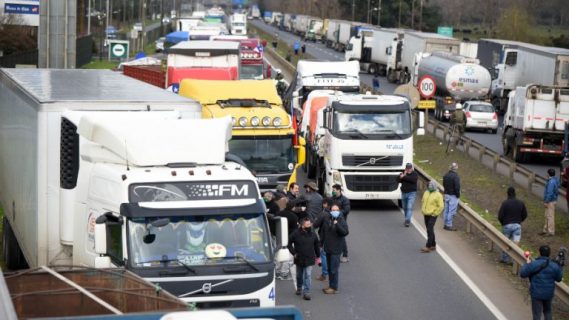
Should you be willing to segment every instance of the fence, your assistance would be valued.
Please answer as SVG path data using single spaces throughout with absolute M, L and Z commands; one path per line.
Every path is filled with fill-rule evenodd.
M 76 68 L 79 68 L 84 65 L 90 62 L 92 58 L 93 54 L 93 35 L 87 35 L 76 39 Z
M 22 52 L 1 57 L 0 58 L 0 67 L 7 68 L 14 68 L 18 65 L 37 65 L 38 61 L 38 49 Z

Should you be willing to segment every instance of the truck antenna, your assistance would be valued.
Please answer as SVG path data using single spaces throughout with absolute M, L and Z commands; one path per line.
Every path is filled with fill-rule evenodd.
M 126 139 L 125 140 L 125 153 L 126 167 L 127 171 L 130 171 L 128 159 L 128 151 Z

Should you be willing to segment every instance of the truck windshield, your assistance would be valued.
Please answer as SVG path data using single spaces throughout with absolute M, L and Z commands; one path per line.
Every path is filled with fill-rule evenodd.
M 384 138 L 391 138 L 390 135 L 394 138 L 400 139 L 412 133 L 409 111 L 394 111 L 378 113 L 379 112 L 369 113 L 362 113 L 342 112 L 334 111 L 334 132 L 337 134 L 345 135 L 355 139 L 376 138 L 380 135 Z
M 286 173 L 291 172 L 294 167 L 294 152 L 292 136 L 276 136 L 272 137 L 248 136 L 235 136 L 235 134 L 229 142 L 229 151 L 242 159 L 250 170 L 256 171 L 258 173 Z
M 269 102 L 265 100 L 247 99 L 229 99 L 227 100 L 219 100 L 218 99 L 217 104 L 223 108 L 238 107 L 238 108 L 243 107 L 265 107 L 269 108 L 270 106 Z
M 263 65 L 241 65 L 240 72 L 239 77 L 240 75 L 240 79 L 253 79 L 258 80 L 263 79 Z
M 131 264 L 135 267 L 159 267 L 183 265 L 195 271 L 192 267 L 209 265 L 246 264 L 270 262 L 270 246 L 268 232 L 263 214 L 243 214 L 195 215 L 180 217 L 161 216 L 157 211 L 160 220 L 170 220 L 167 224 L 161 227 L 153 227 L 150 223 L 158 218 L 132 218 L 128 224 L 129 244 L 130 248 L 129 252 Z M 153 239 L 149 239 L 148 234 L 154 235 Z

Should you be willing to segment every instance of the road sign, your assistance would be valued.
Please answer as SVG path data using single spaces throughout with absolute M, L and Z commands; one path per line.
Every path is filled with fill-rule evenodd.
M 125 40 L 108 40 L 109 46 L 109 60 L 116 59 L 128 59 L 129 53 L 129 41 Z
M 438 26 L 437 31 L 438 34 L 450 37 L 453 37 L 453 27 L 443 26 Z
M 420 100 L 417 108 L 420 109 L 425 109 L 423 110 L 431 109 L 435 109 L 436 105 L 435 100 Z
M 426 75 L 422 77 L 421 77 L 418 83 L 418 89 L 420 94 L 424 99 L 428 99 L 435 95 L 436 89 L 436 85 L 434 80 L 431 76 L 427 75 Z

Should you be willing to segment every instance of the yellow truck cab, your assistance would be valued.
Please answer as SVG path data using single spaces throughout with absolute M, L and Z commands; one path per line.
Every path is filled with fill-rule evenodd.
M 197 101 L 202 105 L 202 118 L 215 118 L 231 116 L 233 121 L 232 139 L 229 143 L 229 152 L 241 158 L 248 168 L 255 173 L 260 189 L 265 190 L 274 189 L 279 183 L 287 186 L 291 182 L 296 182 L 296 169 L 305 162 L 305 153 L 303 139 L 298 139 L 290 116 L 285 110 L 272 80 L 237 80 L 229 81 L 184 79 L 181 83 L 179 94 Z

